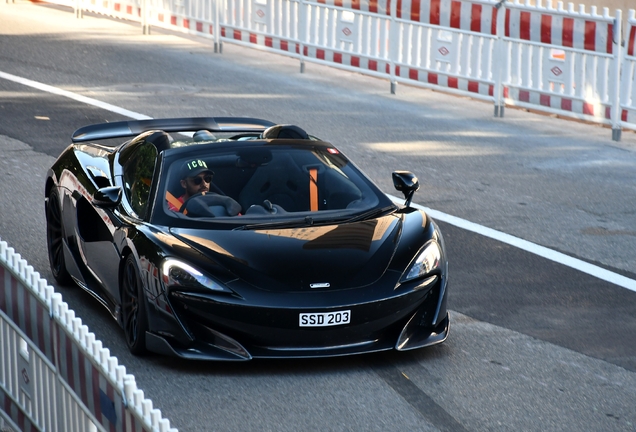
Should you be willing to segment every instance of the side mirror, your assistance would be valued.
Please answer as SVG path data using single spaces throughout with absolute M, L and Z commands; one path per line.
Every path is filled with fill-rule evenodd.
M 394 171 L 392 175 L 394 186 L 396 190 L 403 192 L 406 199 L 405 206 L 409 207 L 414 194 L 420 187 L 418 178 L 412 173 L 408 171 Z
M 121 201 L 122 193 L 121 187 L 117 186 L 110 187 L 106 187 L 98 189 L 95 193 L 92 200 L 92 204 L 96 207 L 101 208 L 113 208 L 118 206 Z

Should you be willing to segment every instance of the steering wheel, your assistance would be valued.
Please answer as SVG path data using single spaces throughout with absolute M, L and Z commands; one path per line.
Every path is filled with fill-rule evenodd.
M 255 204 L 250 206 L 245 213 L 247 215 L 270 215 L 283 214 L 288 213 L 280 205 L 274 204 L 268 200 L 264 200 L 262 205 L 258 205 L 260 204 Z
M 203 192 L 192 195 L 180 207 L 179 211 L 190 217 L 213 217 L 236 216 L 241 212 L 241 208 L 240 204 L 230 197 L 213 193 L 207 193 Z

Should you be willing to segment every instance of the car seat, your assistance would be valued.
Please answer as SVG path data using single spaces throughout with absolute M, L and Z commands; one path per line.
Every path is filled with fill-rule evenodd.
M 266 200 L 278 205 L 288 212 L 309 211 L 309 174 L 301 169 L 288 154 L 280 154 L 271 162 L 257 168 L 242 190 L 239 196 L 239 202 L 244 209 L 248 209 L 252 205 L 256 204 L 260 205 Z
M 305 140 L 310 139 L 306 131 L 299 127 L 295 125 L 288 125 L 278 125 L 272 126 L 268 128 L 262 133 L 261 138 L 266 139 L 290 139 Z
M 327 209 L 345 209 L 353 202 L 360 200 L 362 196 L 360 189 L 342 174 L 334 170 L 329 169 L 323 176 L 324 180 L 322 184 L 326 191 L 325 205 Z

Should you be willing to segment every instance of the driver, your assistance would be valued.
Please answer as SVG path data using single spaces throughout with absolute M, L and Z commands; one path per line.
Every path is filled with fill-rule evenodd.
M 168 198 L 168 206 L 170 210 L 179 212 L 181 205 L 190 197 L 198 193 L 204 193 L 209 191 L 214 172 L 209 169 L 205 161 L 198 159 L 195 159 L 185 162 L 180 171 L 180 183 L 184 190 L 184 194 L 177 198 L 173 196 Z

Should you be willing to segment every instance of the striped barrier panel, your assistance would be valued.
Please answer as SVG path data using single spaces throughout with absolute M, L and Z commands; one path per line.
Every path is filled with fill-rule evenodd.
M 391 26 L 390 3 L 386 0 L 320 0 L 303 2 L 301 29 L 302 60 L 325 64 L 347 70 L 386 78 L 393 74 L 393 65 L 390 55 Z
M 149 26 L 154 26 L 171 30 L 210 38 L 214 38 L 216 23 L 218 21 L 217 6 L 217 1 L 165 0 L 145 0 L 147 21 Z
M 627 28 L 625 46 L 623 53 L 621 80 L 621 126 L 629 129 L 636 130 L 636 10 L 630 10 L 629 16 L 627 22 Z
M 542 6 L 540 1 L 537 6 L 530 6 L 528 0 L 523 5 L 517 0 L 506 5 L 504 41 L 507 61 L 500 63 L 504 69 L 503 83 L 505 103 L 610 125 L 617 128 L 621 44 L 620 38 L 622 21 L 621 12 L 617 10 L 615 18 L 610 16 L 606 7 L 602 16 L 597 14 L 595 6 L 591 8 L 591 13 L 585 13 L 585 7 L 581 5 L 578 12 L 574 11 L 574 5 L 570 2 L 568 10 L 563 9 L 563 3 L 559 2 L 557 8 Z
M 302 3 L 298 0 L 219 0 L 221 12 L 219 19 L 220 35 L 223 40 L 242 45 L 256 47 L 269 51 L 278 52 L 293 57 L 299 57 L 301 52 L 300 33 L 300 24 L 302 9 Z
M 107 431 L 111 432 L 138 431 L 176 432 L 158 409 L 153 409 L 151 400 L 145 398 L 142 390 L 137 389 L 134 376 L 126 373 L 125 369 L 95 337 L 48 283 L 5 242 L 0 241 L 0 350 L 0 427 L 6 430 L 62 432 L 71 431 Z
M 89 5 L 86 9 L 93 12 L 121 19 L 125 19 L 138 21 L 141 16 L 141 5 L 139 1 L 135 0 L 124 1 L 120 0 L 83 0 L 84 5 Z
M 495 102 L 495 115 L 502 116 L 505 104 L 611 125 L 613 139 L 620 140 L 621 127 L 634 128 L 636 112 L 634 100 L 634 20 L 630 21 L 626 56 L 622 41 L 622 13 L 619 9 L 613 18 L 606 8 L 601 16 L 593 6 L 588 14 L 582 4 L 576 12 L 571 2 L 566 11 L 560 1 L 554 9 L 550 0 L 546 8 L 540 0 L 533 5 L 527 0 L 441 0 L 127 0 L 67 0 L 81 10 L 84 4 L 89 11 L 101 4 L 101 13 L 142 22 L 145 33 L 153 25 L 215 39 L 215 51 L 222 51 L 222 40 L 298 58 L 303 71 L 305 60 L 390 79 L 392 92 L 397 81 Z M 65 0 L 50 0 L 61 4 Z
M 443 2 L 439 0 L 419 0 L 392 2 L 388 0 L 327 0 L 292 2 L 300 6 L 300 10 L 287 16 L 277 13 L 274 0 L 227 0 L 221 30 L 221 37 L 228 41 L 258 45 L 281 50 L 305 60 L 400 81 L 435 88 L 443 87 L 451 91 L 493 101 L 496 85 L 491 67 L 496 62 L 493 56 L 496 38 L 497 6 L 496 0 Z M 285 34 L 273 41 L 266 36 L 271 29 L 280 28 L 283 21 L 291 30 L 298 24 L 299 30 L 293 34 Z M 259 28 L 249 26 L 259 22 L 268 24 Z
M 497 76 L 493 70 L 501 63 L 502 59 L 496 57 L 497 27 L 499 10 L 497 1 L 433 0 L 401 0 L 396 11 L 397 39 L 393 41 L 397 80 L 432 88 L 442 88 L 452 93 L 458 93 L 480 99 L 494 101 Z
M 84 12 L 91 12 L 115 18 L 128 20 L 139 21 L 142 13 L 142 5 L 139 0 L 63 0 L 47 0 L 47 2 L 74 8 L 75 12 L 78 17 L 82 17 Z
M 222 39 L 236 44 L 254 47 L 298 57 L 300 50 L 297 25 L 300 5 L 299 0 L 227 0 L 198 1 L 182 0 L 146 0 L 147 12 L 141 16 L 147 16 L 148 25 L 204 37 L 215 41 L 215 53 L 222 50 Z

